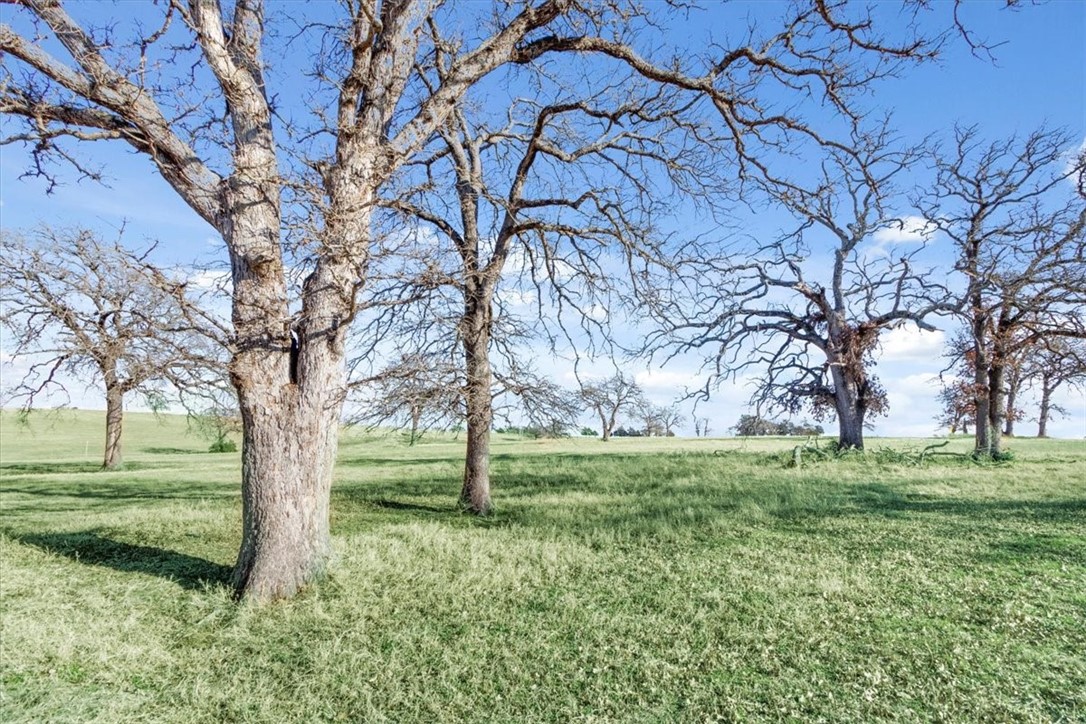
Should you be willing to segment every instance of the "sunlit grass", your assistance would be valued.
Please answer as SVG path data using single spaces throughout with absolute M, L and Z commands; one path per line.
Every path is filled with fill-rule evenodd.
M 125 470 L 101 473 L 80 453 L 101 419 L 84 412 L 27 433 L 4 414 L 2 424 L 0 721 L 818 721 L 1077 721 L 1086 719 L 1086 451 L 1083 442 L 1014 440 L 1015 464 L 983 467 L 952 457 L 917 466 L 868 458 L 786 467 L 796 440 L 498 440 L 494 450 L 495 516 L 481 521 L 456 512 L 463 441 L 433 434 L 414 447 L 357 429 L 345 433 L 333 497 L 334 565 L 330 580 L 294 600 L 260 609 L 232 604 L 226 581 L 239 541 L 238 457 L 198 453 L 208 446 L 175 418 L 130 417 Z M 871 446 L 918 450 L 929 441 L 874 440 Z M 952 448 L 966 453 L 968 440 L 954 440 Z

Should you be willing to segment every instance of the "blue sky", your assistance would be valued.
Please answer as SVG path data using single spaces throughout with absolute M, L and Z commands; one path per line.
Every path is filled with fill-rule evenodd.
M 976 35 L 995 45 L 995 61 L 973 56 L 961 41 L 951 41 L 940 62 L 907 70 L 903 78 L 883 80 L 865 103 L 874 112 L 893 112 L 895 129 L 909 142 L 949 131 L 954 123 L 977 124 L 985 138 L 995 139 L 1014 133 L 1027 133 L 1043 123 L 1069 129 L 1078 139 L 1086 139 L 1086 2 L 1057 0 L 1012 11 L 998 9 L 998 3 L 967 3 L 961 17 Z M 125 224 L 130 242 L 159 239 L 163 264 L 226 261 L 218 236 L 176 197 L 173 191 L 151 171 L 150 163 L 119 145 L 94 144 L 81 147 L 80 152 L 106 170 L 107 185 L 71 181 L 47 197 L 43 181 L 19 179 L 27 164 L 27 152 L 17 146 L 0 147 L 0 221 L 4 228 L 30 227 L 40 222 L 87 225 L 107 230 Z M 943 333 L 921 334 L 903 328 L 885 338 L 878 373 L 890 393 L 891 415 L 875 422 L 876 434 L 931 435 L 934 431 L 936 383 L 931 380 L 939 371 Z M 658 403 L 670 402 L 682 386 L 695 380 L 693 360 L 660 370 L 629 366 Z M 741 385 L 724 385 L 710 404 L 703 404 L 698 414 L 713 418 L 715 434 L 722 434 L 737 419 L 750 392 Z M 772 3 L 740 2 L 718 12 L 713 21 L 692 23 L 681 31 L 723 37 L 726 20 L 762 13 Z M 1075 414 L 1049 427 L 1055 436 L 1086 436 L 1086 401 L 1081 394 L 1064 395 L 1063 404 Z M 72 396 L 78 405 L 102 408 L 104 404 L 94 389 Z M 561 381 L 570 382 L 568 363 L 554 359 L 549 372 Z M 12 11 L 4 7 L 0 13 L 6 20 Z

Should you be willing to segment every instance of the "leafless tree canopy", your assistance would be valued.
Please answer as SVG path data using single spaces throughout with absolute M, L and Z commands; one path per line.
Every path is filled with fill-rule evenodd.
M 976 454 L 1000 456 L 1002 431 L 1007 414 L 1007 389 L 1010 371 L 1025 349 L 1046 340 L 1086 338 L 1086 174 L 1086 154 L 1067 155 L 1075 140 L 1065 132 L 1040 129 L 1025 137 L 985 143 L 976 128 L 956 128 L 953 140 L 935 154 L 936 182 L 918 197 L 917 202 L 931 225 L 954 242 L 958 257 L 956 266 L 968 288 L 964 316 L 971 339 L 976 418 Z
M 356 410 L 349 419 L 353 422 L 365 422 L 377 426 L 408 427 L 409 444 L 414 444 L 427 429 L 447 429 L 460 423 L 464 418 L 462 387 L 463 381 L 460 369 L 448 358 L 414 353 L 404 355 L 372 376 L 353 382 L 351 396 Z
M 793 414 L 808 404 L 817 416 L 836 415 L 841 447 L 862 447 L 866 416 L 886 411 L 885 393 L 871 371 L 881 332 L 907 323 L 931 330 L 930 315 L 955 309 L 953 296 L 932 271 L 916 261 L 925 244 L 881 250 L 872 240 L 879 232 L 904 232 L 895 179 L 917 161 L 919 151 L 899 148 L 885 125 L 873 134 L 856 133 L 848 150 L 832 149 L 816 174 L 790 179 L 770 170 L 756 182 L 766 203 L 788 208 L 797 224 L 775 239 L 711 239 L 685 248 L 667 290 L 649 301 L 658 327 L 646 348 L 667 355 L 696 351 L 705 353 L 708 380 L 703 395 L 720 379 L 750 373 L 760 375 L 753 401 L 757 409 L 780 409 Z
M 647 404 L 641 388 L 634 380 L 617 371 L 612 377 L 602 380 L 582 382 L 580 391 L 583 401 L 600 419 L 602 438 L 605 441 L 609 440 L 622 414 L 633 416 Z
M 1039 405 L 1036 417 L 1038 437 L 1047 437 L 1047 423 L 1055 416 L 1068 414 L 1067 410 L 1054 402 L 1052 396 L 1061 387 L 1070 387 L 1082 391 L 1086 386 L 1086 341 L 1074 338 L 1049 337 L 1028 349 L 1026 357 L 1020 365 L 1022 388 L 1032 389 L 1039 394 Z
M 107 401 L 106 468 L 121 464 L 121 425 L 124 396 L 136 392 L 160 398 L 166 385 L 187 394 L 200 394 L 223 380 L 225 331 L 213 316 L 202 309 L 185 280 L 165 274 L 149 261 L 154 246 L 140 251 L 129 250 L 118 241 L 108 243 L 86 229 L 61 230 L 43 227 L 28 233 L 4 231 L 0 239 L 0 321 L 13 343 L 8 352 L 28 365 L 19 382 L 7 390 L 9 398 L 18 400 L 27 412 L 51 392 L 67 395 L 67 386 L 93 379 L 103 386 Z

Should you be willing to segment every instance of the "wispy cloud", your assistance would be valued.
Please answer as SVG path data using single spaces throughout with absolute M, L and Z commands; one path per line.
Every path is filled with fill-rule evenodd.
M 866 255 L 871 257 L 888 256 L 891 248 L 903 245 L 922 245 L 931 241 L 937 229 L 934 225 L 922 217 L 914 215 L 908 215 L 898 219 L 892 225 L 879 229 L 870 236 L 870 243 L 865 250 Z

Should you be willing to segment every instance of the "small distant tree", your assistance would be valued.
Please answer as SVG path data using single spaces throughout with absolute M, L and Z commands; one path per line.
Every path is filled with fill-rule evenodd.
M 190 419 L 191 423 L 199 435 L 211 441 L 208 452 L 219 453 L 236 452 L 238 448 L 234 438 L 242 433 L 242 426 L 240 414 L 236 401 L 224 395 L 222 400 L 213 402 L 199 411 L 190 413 Z
M 948 359 L 947 366 L 940 375 L 942 388 L 937 398 L 941 405 L 941 413 L 935 418 L 940 427 L 946 427 L 951 435 L 956 434 L 959 429 L 965 434 L 969 434 L 969 424 L 976 416 L 976 397 L 972 378 L 975 353 L 969 335 L 959 334 L 948 343 L 943 356 Z
M 1037 436 L 1041 438 L 1047 437 L 1047 425 L 1053 415 L 1066 415 L 1068 411 L 1053 402 L 1052 397 L 1055 391 L 1064 385 L 1081 390 L 1086 386 L 1086 342 L 1078 339 L 1057 339 L 1048 340 L 1032 349 L 1031 353 L 1022 365 L 1023 384 L 1039 390 L 1040 396 L 1039 409 L 1037 417 L 1038 427 Z
M 960 429 L 963 434 L 969 435 L 969 423 L 975 416 L 975 398 L 972 385 L 969 381 L 958 378 L 953 378 L 945 382 L 938 396 L 938 400 L 942 406 L 941 414 L 936 418 L 939 425 L 948 428 L 950 434 L 954 436 Z
M 586 437 L 597 437 L 600 435 L 597 431 L 590 427 L 585 426 L 580 429 L 580 435 Z
M 512 370 L 514 376 L 496 375 L 500 386 L 498 396 L 512 398 L 502 409 L 516 411 L 525 416 L 539 437 L 556 438 L 567 437 L 581 411 L 577 394 L 536 373 L 524 364 Z
M 677 403 L 667 406 L 659 406 L 656 408 L 657 418 L 659 425 L 662 429 L 664 436 L 670 437 L 675 435 L 675 431 L 681 421 L 682 417 Z
M 600 419 L 603 441 L 608 441 L 615 430 L 620 412 L 632 413 L 644 405 L 644 395 L 642 390 L 633 379 L 627 377 L 620 372 L 616 372 L 613 376 L 601 381 L 581 384 L 581 398 Z
M 710 422 L 708 418 L 700 417 L 695 416 L 694 420 L 695 430 L 695 437 L 708 437 L 710 432 Z
M 822 425 L 813 423 L 806 420 L 796 423 L 787 420 L 778 423 L 777 434 L 789 436 L 820 436 L 824 434 L 824 429 Z
M 743 414 L 733 428 L 737 436 L 765 436 L 777 434 L 778 426 L 776 422 L 762 417 L 755 414 Z
M 388 425 L 407 428 L 408 444 L 414 446 L 426 429 L 447 428 L 463 421 L 462 373 L 454 362 L 430 355 L 408 354 L 376 373 L 351 384 L 350 395 L 358 410 L 349 418 L 354 422 L 362 422 L 373 426 Z
M 0 322 L 12 339 L 11 354 L 31 361 L 27 371 L 8 393 L 28 413 L 43 396 L 53 391 L 67 396 L 67 384 L 93 377 L 102 385 L 106 400 L 106 428 L 103 468 L 115 468 L 122 463 L 122 434 L 125 396 L 141 392 L 157 401 L 163 399 L 163 386 L 198 390 L 224 378 L 222 360 L 225 331 L 213 317 L 201 309 L 186 280 L 169 276 L 148 261 L 155 246 L 133 251 L 116 240 L 108 243 L 88 229 L 56 229 L 44 226 L 29 233 L 4 231 L 0 239 Z
M 733 429 L 737 436 L 766 436 L 770 435 L 789 436 L 819 436 L 825 433 L 823 426 L 804 420 L 798 423 L 794 423 L 789 420 L 778 421 L 762 417 L 756 414 L 742 415 Z

